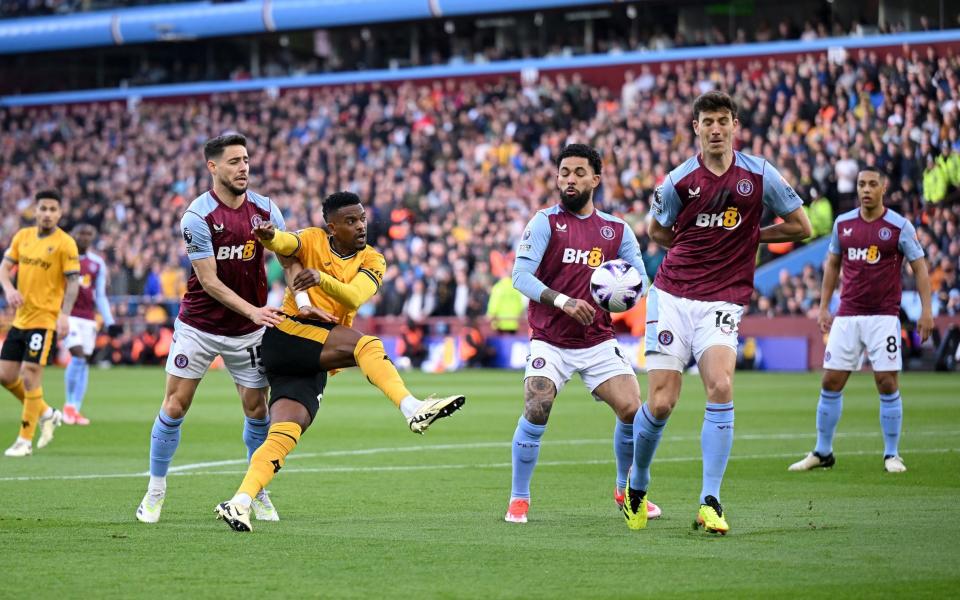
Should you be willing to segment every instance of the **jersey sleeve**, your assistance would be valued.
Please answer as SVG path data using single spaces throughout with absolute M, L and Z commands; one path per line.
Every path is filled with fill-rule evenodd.
M 836 220 L 833 225 L 831 236 L 828 248 L 828 251 L 833 254 L 839 255 L 841 254 L 841 250 L 838 232 L 838 225 Z
M 618 257 L 624 260 L 637 269 L 643 278 L 644 282 L 649 282 L 638 241 L 632 229 L 624 222 L 624 230 L 620 247 L 618 253 Z
M 652 208 L 652 212 L 654 217 L 661 226 L 669 228 L 673 226 L 682 207 L 682 202 L 678 194 L 674 182 L 669 174 L 662 184 L 655 190 Z
M 67 235 L 61 247 L 61 267 L 64 275 L 77 274 L 80 272 L 79 254 L 75 240 Z
M 14 263 L 19 263 L 19 248 L 22 229 L 16 233 L 11 241 L 10 247 L 7 250 L 4 255 L 7 259 Z
M 900 233 L 898 244 L 898 248 L 908 261 L 913 261 L 924 256 L 924 252 L 922 247 L 917 238 L 917 235 L 914 227 L 909 221 L 905 221 Z
M 282 231 L 285 230 L 285 222 L 282 213 L 279 208 L 274 202 L 270 201 L 270 220 L 278 231 Z
M 551 233 L 548 216 L 538 211 L 525 228 L 518 246 L 512 275 L 513 287 L 532 300 L 539 302 L 541 294 L 547 287 L 535 275 L 548 245 L 550 240 Z
M 778 170 L 765 161 L 763 172 L 763 203 L 775 213 L 781 217 L 791 213 L 803 206 L 802 201 L 792 188 L 781 175 Z
M 381 287 L 386 267 L 385 259 L 382 254 L 372 249 L 368 249 L 364 256 L 360 267 L 358 273 L 365 275 L 371 279 L 375 285 L 377 291 Z
M 365 257 L 361 267 L 350 283 L 345 283 L 326 273 L 321 272 L 320 281 L 317 285 L 322 292 L 345 307 L 349 310 L 356 310 L 376 293 L 382 280 L 382 274 L 378 276 L 373 272 L 384 268 L 385 262 L 380 254 L 373 251 L 374 255 L 380 256 L 379 260 Z
M 212 239 L 209 227 L 205 220 L 198 214 L 192 211 L 187 211 L 181 219 L 181 224 L 182 234 L 186 247 L 188 258 L 193 261 L 211 257 L 214 255 L 212 243 Z
M 296 234 L 276 229 L 274 237 L 270 240 L 260 242 L 267 249 L 272 251 L 279 255 L 286 257 L 297 256 L 302 248 L 300 233 Z

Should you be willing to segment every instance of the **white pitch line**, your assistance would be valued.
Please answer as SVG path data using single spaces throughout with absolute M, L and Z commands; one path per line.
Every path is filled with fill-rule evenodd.
M 294 459 L 373 455 L 388 453 L 392 454 L 399 453 L 421 452 L 426 453 L 437 450 L 462 450 L 492 448 L 510 448 L 511 442 L 506 441 L 486 442 L 395 447 L 381 447 L 361 449 L 298 453 L 290 456 L 288 460 Z M 797 433 L 793 434 L 745 434 L 736 436 L 735 441 L 742 440 L 747 441 L 772 440 L 815 439 L 815 434 L 807 433 Z M 180 473 L 186 471 L 211 467 L 247 464 L 246 459 L 228 459 L 229 460 L 193 463 L 170 467 L 168 473 Z M 550 446 L 608 445 L 613 444 L 610 438 L 596 439 L 552 440 L 544 443 Z M 882 437 L 882 432 L 861 432 L 839 433 L 835 437 L 844 438 L 857 438 Z M 911 432 L 907 435 L 928 435 L 960 436 L 960 431 L 932 431 Z M 667 442 L 687 442 L 700 440 L 699 435 L 692 436 L 669 436 Z M 150 473 L 142 472 L 146 476 Z
M 343 467 L 325 467 L 285 468 L 283 473 L 351 473 L 374 472 L 401 472 L 435 470 L 487 469 L 508 468 L 512 466 L 508 461 L 495 463 L 472 463 L 429 465 L 418 465 Z M 27 481 L 71 480 L 105 479 L 114 478 L 138 478 L 148 476 L 144 473 L 129 473 L 123 474 L 47 476 L 28 476 L 0 478 L 0 482 Z M 613 464 L 611 459 L 595 460 L 574 461 L 539 461 L 537 467 L 577 466 Z M 793 458 L 798 456 L 797 452 L 789 453 L 737 455 L 730 456 L 730 461 Z M 171 473 L 177 476 L 203 476 L 244 475 L 246 470 L 220 470 L 218 471 L 194 471 Z M 960 452 L 960 448 L 936 448 L 932 449 L 918 449 L 907 452 L 907 456 L 918 454 L 939 454 Z M 654 463 L 679 463 L 701 461 L 701 455 L 687 457 L 668 457 L 655 459 Z M 846 451 L 841 456 L 858 456 L 879 454 L 876 450 Z

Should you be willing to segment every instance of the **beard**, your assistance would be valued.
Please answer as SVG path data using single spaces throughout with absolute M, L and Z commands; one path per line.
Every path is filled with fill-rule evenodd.
M 577 213 L 582 209 L 591 198 L 592 194 L 592 190 L 586 190 L 573 196 L 569 196 L 564 192 L 561 196 L 561 203 L 569 212 Z
M 225 187 L 233 194 L 237 196 L 244 194 L 247 189 L 247 184 L 245 184 L 241 187 L 238 187 L 230 181 L 221 179 L 221 184 Z

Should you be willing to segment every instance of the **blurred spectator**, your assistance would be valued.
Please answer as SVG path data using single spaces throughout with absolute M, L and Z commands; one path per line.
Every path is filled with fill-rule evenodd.
M 487 311 L 487 316 L 490 320 L 492 328 L 499 333 L 508 334 L 517 334 L 519 327 L 519 323 L 527 305 L 526 298 L 517 290 L 513 286 L 512 279 L 509 275 L 498 280 L 491 290 Z

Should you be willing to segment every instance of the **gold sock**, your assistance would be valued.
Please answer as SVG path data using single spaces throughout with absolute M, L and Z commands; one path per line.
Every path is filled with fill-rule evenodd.
M 286 456 L 294 449 L 300 438 L 302 431 L 298 424 L 291 422 L 280 422 L 271 424 L 266 440 L 254 453 L 251 458 L 248 470 L 237 493 L 246 493 L 252 498 L 265 488 L 284 464 Z
M 14 382 L 7 384 L 2 385 L 22 403 L 23 405 L 25 397 L 25 391 L 24 384 L 22 378 L 18 377 Z
M 27 440 L 32 440 L 40 417 L 49 407 L 43 399 L 43 390 L 41 386 L 33 390 L 26 390 L 24 394 L 24 402 L 21 419 L 20 437 Z
M 373 336 L 362 336 L 353 352 L 358 366 L 371 383 L 378 388 L 398 407 L 403 399 L 411 395 L 395 367 L 386 354 L 382 341 L 378 338 Z

